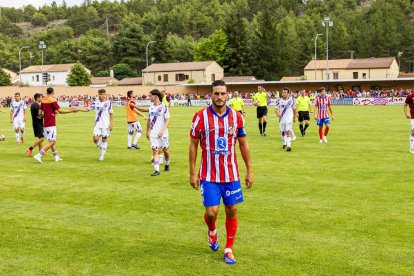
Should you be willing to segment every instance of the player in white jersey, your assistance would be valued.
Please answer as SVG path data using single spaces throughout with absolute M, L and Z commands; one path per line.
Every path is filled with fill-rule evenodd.
M 292 139 L 291 137 L 292 125 L 292 121 L 296 123 L 296 117 L 297 109 L 295 99 L 292 97 L 290 97 L 290 89 L 285 87 L 282 92 L 282 97 L 276 103 L 275 108 L 275 112 L 279 119 L 280 131 L 282 134 L 283 149 L 287 148 L 287 151 L 291 151 L 291 143 Z
M 155 176 L 159 175 L 159 158 L 158 154 L 160 149 L 164 149 L 165 159 L 165 169 L 164 171 L 168 172 L 169 170 L 170 153 L 169 152 L 169 137 L 167 128 L 169 124 L 170 120 L 170 115 L 168 107 L 165 104 L 161 103 L 162 97 L 161 93 L 156 88 L 150 92 L 150 101 L 154 104 L 148 108 L 148 115 L 147 128 L 146 135 L 148 140 L 150 140 L 152 151 L 153 149 L 153 156 L 155 172 L 150 176 Z
M 26 112 L 27 106 L 24 100 L 21 99 L 20 93 L 15 93 L 15 100 L 11 103 L 10 108 L 10 121 L 13 125 L 13 129 L 15 130 L 15 135 L 17 142 L 17 144 L 24 143 L 24 134 L 26 118 Z M 20 129 L 21 137 L 21 141 L 19 135 L 19 131 Z
M 107 147 L 107 140 L 110 135 L 110 131 L 112 131 L 113 127 L 113 112 L 112 105 L 111 101 L 106 99 L 106 93 L 105 89 L 98 90 L 99 96 L 97 100 L 92 103 L 89 107 L 85 108 L 77 108 L 77 110 L 84 112 L 88 112 L 94 110 L 96 111 L 95 121 L 93 135 L 93 140 L 97 147 L 101 149 L 100 156 L 98 160 L 103 162 L 104 157 Z M 100 137 L 102 137 L 102 144 L 100 141 Z

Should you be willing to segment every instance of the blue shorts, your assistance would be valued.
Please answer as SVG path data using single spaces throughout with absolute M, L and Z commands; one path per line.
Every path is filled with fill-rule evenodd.
M 200 188 L 203 201 L 203 205 L 206 207 L 212 206 L 216 206 L 220 205 L 221 199 L 222 197 L 224 205 L 231 205 L 244 202 L 243 197 L 241 186 L 239 181 L 224 183 L 217 183 L 204 181 L 200 181 Z
M 319 126 L 323 126 L 323 124 L 330 124 L 330 119 L 328 116 L 327 118 L 319 119 L 317 119 L 317 125 Z

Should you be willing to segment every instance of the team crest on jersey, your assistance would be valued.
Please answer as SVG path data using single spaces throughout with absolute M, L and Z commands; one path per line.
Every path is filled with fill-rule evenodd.
M 229 135 L 233 135 L 235 133 L 235 129 L 234 126 L 230 126 L 229 125 L 228 130 Z

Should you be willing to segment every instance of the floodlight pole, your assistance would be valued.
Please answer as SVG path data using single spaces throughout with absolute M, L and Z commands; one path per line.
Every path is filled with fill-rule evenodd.
M 155 43 L 158 41 L 151 41 L 147 44 L 146 49 L 146 58 L 147 72 L 147 76 L 146 83 L 148 83 L 148 48 L 151 43 Z
M 329 45 L 328 34 L 328 30 L 330 26 L 333 26 L 333 22 L 332 21 L 331 22 L 329 17 L 325 17 L 323 22 L 322 25 L 325 26 L 326 26 L 326 51 L 327 67 L 326 80 L 329 80 L 329 64 L 328 59 L 329 61 L 328 55 Z
M 317 59 L 317 42 L 318 36 L 322 36 L 322 34 L 317 34 L 315 38 L 315 81 L 317 77 L 317 67 L 316 63 Z

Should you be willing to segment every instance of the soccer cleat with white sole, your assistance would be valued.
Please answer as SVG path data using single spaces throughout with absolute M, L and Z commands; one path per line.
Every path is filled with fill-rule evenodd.
M 292 141 L 296 140 L 297 139 L 296 136 L 292 136 Z
M 410 153 L 414 153 L 414 148 L 411 148 L 410 151 Z
M 224 254 L 224 259 L 226 264 L 235 264 L 236 262 L 236 261 L 232 252 L 228 252 Z
M 217 231 L 216 234 L 210 234 L 210 231 L 208 231 L 208 243 L 210 247 L 213 251 L 217 251 L 219 249 L 219 245 Z
M 36 160 L 40 163 L 43 163 L 41 159 L 41 156 L 37 155 L 35 155 L 34 158 Z
M 58 156 L 56 156 L 55 159 L 56 162 L 63 161 L 63 159 L 62 159 Z
M 326 136 L 324 136 L 323 139 L 324 142 L 327 143 L 328 143 Z
M 319 143 L 323 143 L 323 142 L 322 138 Z
M 102 155 L 101 154 L 98 160 L 99 161 L 103 161 L 104 160 L 104 156 Z

